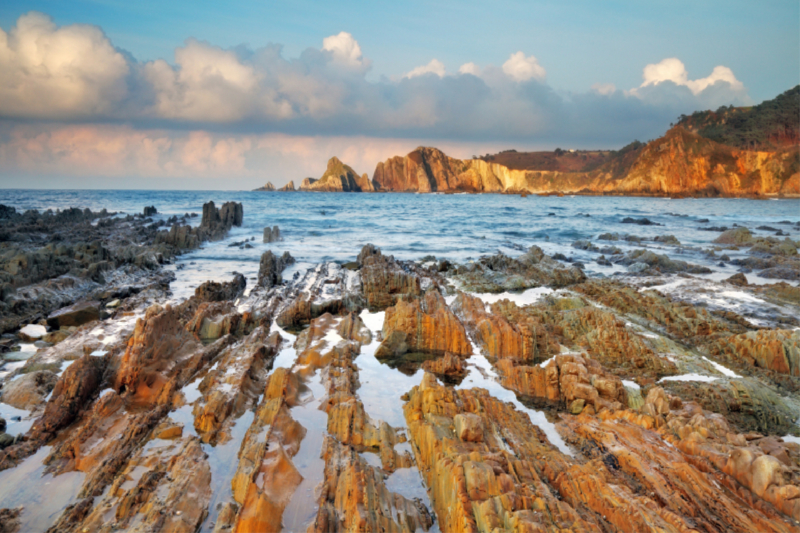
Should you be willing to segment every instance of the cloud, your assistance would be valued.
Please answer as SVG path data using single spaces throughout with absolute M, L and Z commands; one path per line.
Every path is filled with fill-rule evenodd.
M 419 66 L 406 73 L 404 77 L 407 78 L 411 78 L 428 74 L 434 74 L 441 78 L 446 75 L 445 66 L 441 62 L 436 59 L 432 59 L 427 65 Z
M 290 111 L 260 91 L 258 75 L 252 66 L 243 64 L 234 53 L 190 39 L 185 46 L 177 49 L 175 53 L 176 64 L 174 68 L 164 61 L 159 60 L 145 64 L 143 68 L 144 77 L 150 84 L 155 94 L 153 110 L 158 117 L 193 121 L 226 122 L 240 120 L 252 113 L 259 99 L 261 104 L 259 111 L 279 117 L 289 115 Z
M 473 62 L 469 62 L 462 65 L 459 69 L 459 74 L 470 74 L 476 76 L 480 76 L 481 72 L 480 68 Z
M 466 63 L 451 75 L 436 58 L 397 79 L 370 80 L 367 76 L 371 63 L 352 34 L 341 32 L 323 39 L 321 48 L 309 47 L 296 57 L 286 58 L 278 43 L 252 50 L 244 46 L 226 49 L 192 38 L 175 49 L 174 63 L 163 60 L 140 62 L 127 53 L 117 50 L 99 28 L 85 25 L 56 26 L 47 16 L 34 13 L 22 16 L 8 33 L 0 32 L 0 123 L 18 124 L 30 120 L 114 124 L 125 124 L 136 130 L 171 132 L 161 137 L 150 135 L 140 140 L 152 155 L 168 149 L 171 168 L 191 168 L 204 173 L 223 166 L 247 170 L 253 152 L 262 140 L 249 137 L 251 145 L 230 141 L 252 135 L 359 137 L 428 139 L 435 144 L 446 142 L 503 143 L 519 146 L 554 146 L 617 147 L 636 138 L 643 140 L 659 136 L 678 115 L 721 105 L 750 103 L 746 90 L 727 67 L 718 67 L 706 78 L 690 80 L 682 62 L 673 58 L 645 67 L 643 86 L 624 92 L 609 84 L 598 84 L 585 93 L 558 92 L 546 82 L 546 72 L 535 56 L 516 51 L 501 66 Z M 100 152 L 81 150 L 74 152 L 94 159 L 119 148 L 118 158 L 135 167 L 136 161 L 124 148 L 137 137 L 132 133 L 115 145 L 100 142 L 93 144 Z M 12 142 L 11 127 L 0 143 Z M 215 132 L 209 137 L 186 132 Z
M 676 58 L 667 58 L 656 64 L 648 64 L 643 71 L 643 82 L 640 88 L 658 84 L 666 81 L 670 81 L 677 85 L 688 87 L 696 96 L 710 86 L 720 81 L 728 84 L 733 91 L 744 91 L 744 86 L 734 75 L 730 68 L 723 66 L 716 66 L 708 77 L 689 81 L 687 72 L 684 63 Z
M 344 32 L 340 32 L 339 34 L 327 37 L 323 41 L 323 46 L 322 50 L 330 52 L 335 62 L 346 66 L 360 69 L 369 67 L 370 62 L 362 57 L 362 52 L 359 44 L 350 33 Z
M 506 62 L 502 65 L 503 72 L 516 81 L 526 81 L 531 79 L 544 80 L 546 76 L 546 71 L 538 62 L 537 58 L 533 56 L 525 56 L 522 50 L 512 54 Z
M 8 117 L 43 118 L 76 118 L 115 115 L 119 105 L 127 96 L 127 78 L 131 71 L 128 61 L 111 43 L 98 27 L 77 24 L 58 28 L 49 17 L 39 13 L 31 12 L 20 17 L 15 27 L 7 33 L 0 28 L 0 115 Z
M 616 90 L 616 86 L 611 83 L 606 83 L 604 84 L 600 83 L 596 83 L 591 86 L 591 89 L 602 95 L 608 95 L 613 94 Z
M 269 180 L 278 187 L 294 179 L 296 186 L 305 176 L 321 176 L 329 158 L 336 155 L 360 173 L 372 174 L 377 163 L 395 155 L 408 153 L 420 144 L 434 144 L 430 140 L 333 136 L 327 137 L 279 134 L 229 134 L 197 130 L 191 131 L 143 130 L 121 125 L 73 125 L 29 124 L 0 129 L 0 187 L 17 187 L 23 175 L 27 186 L 71 187 L 92 185 L 107 188 L 173 188 L 183 186 L 188 188 L 231 189 L 254 188 Z M 469 158 L 472 154 L 501 150 L 505 145 L 470 142 L 436 142 L 438 146 L 454 157 Z

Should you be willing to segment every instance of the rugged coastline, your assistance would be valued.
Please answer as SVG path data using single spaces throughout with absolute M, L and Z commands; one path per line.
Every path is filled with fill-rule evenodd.
M 654 196 L 680 198 L 685 197 L 800 198 L 800 131 L 796 121 L 800 108 L 800 85 L 775 98 L 752 108 L 723 108 L 717 111 L 698 112 L 689 117 L 683 117 L 662 137 L 646 143 L 635 141 L 617 151 L 594 151 L 573 153 L 558 149 L 553 152 L 519 153 L 512 151 L 463 160 L 451 157 L 435 147 L 419 147 L 404 156 L 395 156 L 377 164 L 371 178 L 361 175 L 335 157 L 329 160 L 327 170 L 320 179 L 306 178 L 298 190 L 314 192 L 372 192 L 541 194 Z M 275 187 L 269 184 L 257 190 L 274 191 Z
M 580 264 L 531 245 L 515 258 L 499 253 L 461 264 L 432 257 L 401 262 L 369 244 L 347 263 L 321 262 L 284 279 L 281 273 L 295 259 L 270 250 L 262 255 L 258 278 L 202 283 L 186 301 L 172 301 L 167 263 L 243 224 L 242 205 L 230 202 L 220 207 L 207 203 L 197 226 L 188 215 L 160 225 L 143 215 L 123 216 L 80 210 L 47 214 L 4 210 L 4 346 L 33 351 L 26 359 L 7 351 L 0 377 L 0 406 L 21 419 L 4 421 L 0 441 L 0 513 L 4 532 L 145 530 L 152 531 L 514 531 L 797 531 L 800 523 L 800 314 L 798 244 L 778 229 L 727 228 L 715 240 L 715 258 L 735 249 L 749 251 L 737 264 L 743 272 L 721 283 L 772 305 L 744 315 L 667 290 L 673 283 L 700 283 L 704 267 L 675 257 L 681 243 L 665 232 L 657 238 L 671 248 L 663 254 L 644 248 L 623 253 L 614 244 L 638 237 L 608 233 L 572 245 L 627 269 L 618 279 L 591 278 Z M 57 321 L 81 302 L 96 302 L 71 325 Z M 750 286 L 749 271 L 776 282 Z M 631 218 L 632 227 L 654 222 Z

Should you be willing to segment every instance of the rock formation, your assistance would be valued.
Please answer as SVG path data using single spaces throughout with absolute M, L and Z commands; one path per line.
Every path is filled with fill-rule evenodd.
M 652 429 L 656 419 L 670 413 L 670 400 L 653 393 L 645 411 L 656 413 L 656 417 L 625 410 L 597 418 L 586 414 L 565 418 L 564 425 L 574 432 L 574 441 L 594 450 L 583 464 L 555 449 L 526 416 L 480 389 L 453 390 L 440 385 L 427 373 L 420 385 L 409 392 L 404 410 L 420 464 L 431 493 L 431 499 L 443 531 L 492 531 L 510 524 L 514 530 L 535 531 L 561 530 L 588 531 L 695 531 L 699 528 L 750 531 L 791 531 L 796 527 L 787 520 L 795 511 L 792 495 L 797 486 L 781 477 L 785 469 L 770 456 L 753 451 L 735 451 L 729 460 L 716 456 L 718 467 L 699 463 L 689 442 L 705 442 L 698 432 L 681 450 L 660 444 L 662 437 Z M 752 493 L 737 490 L 738 478 L 750 475 L 745 482 L 758 494 L 763 494 L 776 507 L 753 505 Z M 689 426 L 684 433 L 688 437 L 696 426 Z M 787 448 L 780 445 L 772 449 L 779 453 Z M 747 443 L 743 435 L 738 445 Z M 730 449 L 743 450 L 734 444 Z
M 266 184 L 253 190 L 256 191 L 273 192 L 277 189 L 274 186 L 271 182 L 267 182 Z
M 278 189 L 279 192 L 295 192 L 295 186 L 293 181 L 289 181 L 286 185 Z
M 274 287 L 276 285 L 280 284 L 282 280 L 281 273 L 285 268 L 295 262 L 294 258 L 287 251 L 280 257 L 275 256 L 270 250 L 261 255 L 258 278 L 258 286 L 268 288 Z
M 367 244 L 350 264 L 320 263 L 283 281 L 281 272 L 292 257 L 263 254 L 256 288 L 245 295 L 246 279 L 241 273 L 224 282 L 205 281 L 187 300 L 177 302 L 160 281 L 127 292 L 95 282 L 97 299 L 80 298 L 114 317 L 48 332 L 39 315 L 19 337 L 43 347 L 29 359 L 0 377 L 0 402 L 28 411 L 28 419 L 4 414 L 0 426 L 0 530 L 77 533 L 85 531 L 344 532 L 488 531 L 695 532 L 736 531 L 795 532 L 800 519 L 800 431 L 795 423 L 800 410 L 799 333 L 791 327 L 765 325 L 752 315 L 669 297 L 667 282 L 629 275 L 613 279 L 587 279 L 581 270 L 559 263 L 534 246 L 516 259 L 499 254 L 466 265 L 398 260 Z M 733 239 L 741 249 L 736 261 L 793 259 L 794 243 L 751 234 L 748 239 Z M 735 290 L 767 300 L 787 316 L 800 302 L 797 288 L 787 283 L 753 286 L 742 282 Z M 235 206 L 209 212 L 201 236 L 241 221 Z M 111 239 L 83 248 L 91 258 L 118 253 Z M 148 239 L 155 239 L 160 223 L 138 223 L 139 214 L 129 224 Z M 539 290 L 498 298 L 463 291 L 531 289 Z M 78 211 L 68 215 L 89 227 L 93 215 Z M 21 260 L 16 264 L 25 276 L 40 275 Z M 60 265 L 45 253 L 44 270 Z M 83 264 L 66 252 L 67 265 Z
M 402 299 L 393 307 L 387 308 L 383 328 L 383 341 L 376 351 L 376 357 L 389 359 L 397 357 L 409 352 L 420 352 L 441 355 L 449 353 L 465 357 L 472 353 L 464 327 L 448 307 L 437 289 L 429 289 L 422 297 L 410 300 Z
M 575 266 L 567 266 L 546 255 L 538 246 L 532 246 L 526 253 L 516 258 L 511 258 L 501 253 L 494 256 L 483 256 L 477 261 L 455 268 L 455 274 L 466 290 L 477 292 L 503 292 L 543 286 L 554 287 L 564 287 L 586 280 L 585 274 Z
M 556 355 L 543 365 L 530 366 L 518 365 L 511 359 L 498 360 L 497 368 L 501 374 L 504 385 L 522 395 L 541 402 L 564 406 L 573 414 L 579 414 L 586 408 L 592 413 L 598 412 L 602 409 L 619 409 L 628 405 L 627 395 L 620 379 L 607 371 L 597 361 L 574 354 Z
M 206 232 L 208 240 L 219 240 L 225 236 L 232 226 L 241 226 L 243 221 L 243 208 L 241 203 L 227 202 L 217 209 L 212 201 L 203 205 L 203 211 L 200 228 Z
M 263 243 L 270 243 L 275 242 L 281 240 L 280 231 L 277 225 L 272 227 L 265 227 L 263 231 Z
M 449 352 L 435 360 L 429 360 L 422 363 L 422 368 L 427 371 L 448 378 L 457 378 L 465 376 L 467 371 L 461 358 Z
M 320 179 L 316 180 L 312 178 L 308 178 L 304 179 L 300 187 L 300 191 L 335 192 L 374 192 L 376 188 L 372 180 L 370 180 L 366 174 L 360 176 L 349 166 L 340 161 L 337 157 L 332 157 L 328 162 L 327 169 Z
M 634 160 L 612 160 L 593 171 L 567 172 L 547 170 L 512 170 L 504 166 L 479 159 L 460 160 L 449 157 L 436 148 L 420 147 L 405 156 L 396 156 L 378 164 L 373 175 L 373 181 L 379 190 L 397 192 L 548 193 L 552 192 L 596 194 L 721 196 L 776 195 L 800 195 L 800 173 L 797 169 L 798 146 L 771 152 L 747 151 L 720 144 L 692 133 L 677 125 L 663 137 L 652 142 L 637 152 Z
M 373 311 L 379 311 L 394 304 L 400 297 L 421 295 L 420 278 L 402 267 L 390 256 L 383 256 L 379 249 L 371 245 L 366 245 L 359 254 L 357 263 L 360 267 L 362 287 L 367 307 Z

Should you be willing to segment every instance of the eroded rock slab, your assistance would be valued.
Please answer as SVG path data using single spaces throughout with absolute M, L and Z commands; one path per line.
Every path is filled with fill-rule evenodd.
M 396 305 L 387 309 L 383 329 L 384 340 L 375 353 L 377 358 L 394 358 L 408 352 L 421 352 L 433 354 L 441 354 L 450 353 L 461 356 L 471 355 L 472 351 L 464 327 L 446 304 L 444 299 L 437 289 L 429 289 L 422 298 L 398 301 Z

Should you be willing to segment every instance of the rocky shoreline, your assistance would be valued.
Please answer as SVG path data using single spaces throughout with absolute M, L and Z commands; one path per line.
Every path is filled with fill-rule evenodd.
M 0 532 L 167 531 L 204 532 L 327 531 L 660 531 L 800 531 L 800 289 L 784 281 L 752 287 L 742 273 L 722 283 L 775 306 L 747 316 L 659 289 L 669 276 L 691 285 L 698 266 L 644 249 L 622 254 L 612 248 L 618 234 L 573 244 L 627 267 L 629 275 L 617 280 L 588 278 L 580 266 L 531 246 L 515 259 L 499 253 L 460 265 L 446 260 L 400 261 L 367 244 L 349 264 L 320 263 L 285 280 L 281 273 L 294 258 L 266 251 L 253 288 L 241 274 L 224 283 L 205 282 L 184 302 L 170 302 L 167 263 L 242 224 L 242 204 L 208 202 L 197 226 L 188 215 L 157 224 L 146 215 L 121 216 L 102 211 L 26 212 L 0 207 L 4 349 L 33 346 L 31 356 L 15 361 L 11 350 L 0 372 L 0 407 L 15 416 L 0 423 Z M 800 279 L 798 243 L 788 238 L 759 237 L 742 227 L 719 232 L 717 255 L 732 247 L 749 250 L 739 267 L 789 281 Z

